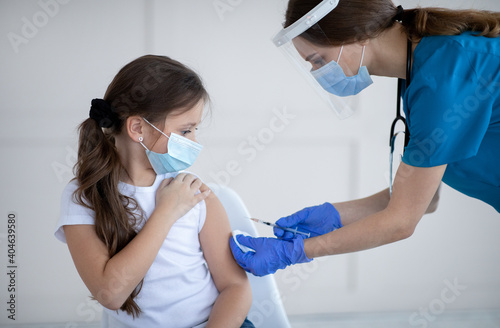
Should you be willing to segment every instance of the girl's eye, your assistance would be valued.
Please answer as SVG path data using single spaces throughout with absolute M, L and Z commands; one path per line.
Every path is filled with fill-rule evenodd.
M 192 132 L 191 130 L 186 130 L 181 132 L 183 136 L 184 136 Z M 199 128 L 195 128 L 196 132 L 198 129 Z

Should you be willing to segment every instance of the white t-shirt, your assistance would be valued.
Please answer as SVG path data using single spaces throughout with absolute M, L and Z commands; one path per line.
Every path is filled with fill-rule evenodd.
M 104 309 L 102 327 L 146 327 L 150 328 L 159 327 L 205 327 L 212 307 L 219 294 L 210 273 L 200 245 L 199 234 L 204 224 L 206 216 L 206 206 L 203 200 L 174 224 L 170 230 L 155 260 L 144 278 L 144 283 L 141 291 L 135 300 L 143 312 L 138 318 L 134 319 L 123 311 L 115 311 Z M 61 241 L 66 242 L 62 226 L 67 225 L 85 224 L 94 225 L 94 211 L 75 203 L 73 193 L 77 187 L 77 182 L 73 181 L 68 184 L 63 193 L 62 197 L 60 218 L 54 236 Z M 149 187 L 137 187 L 123 183 L 118 184 L 121 193 L 135 198 L 145 214 L 145 218 L 149 218 L 155 207 L 155 199 L 156 191 L 162 181 L 166 178 L 175 177 L 177 173 L 173 174 L 158 175 L 153 185 Z

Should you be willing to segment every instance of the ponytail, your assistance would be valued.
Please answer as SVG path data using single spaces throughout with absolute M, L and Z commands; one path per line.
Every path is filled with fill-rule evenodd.
M 80 125 L 79 134 L 78 160 L 75 167 L 75 173 L 79 186 L 75 193 L 76 200 L 79 204 L 91 209 L 95 212 L 95 225 L 97 236 L 106 245 L 110 258 L 126 246 L 136 235 L 135 226 L 139 218 L 135 213 L 139 206 L 134 199 L 121 194 L 118 189 L 119 177 L 124 171 L 114 144 L 114 139 L 110 136 L 105 134 L 96 120 L 89 118 Z M 141 282 L 120 309 L 135 317 L 139 315 L 141 311 L 134 299 L 141 289 L 143 280 Z
M 477 36 L 482 36 L 494 38 L 500 36 L 500 13 L 496 12 L 472 10 L 451 10 L 440 8 L 419 8 L 404 11 L 402 23 L 408 35 L 417 40 L 427 36 L 440 35 L 458 35 L 464 32 L 469 31 L 476 32 Z

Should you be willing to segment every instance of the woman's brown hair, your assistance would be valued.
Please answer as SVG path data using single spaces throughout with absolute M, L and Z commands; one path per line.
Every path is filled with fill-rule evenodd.
M 100 240 L 106 245 L 110 258 L 121 251 L 137 234 L 137 225 L 144 217 L 137 202 L 132 198 L 120 193 L 118 186 L 121 177 L 127 173 L 120 160 L 113 137 L 121 132 L 128 117 L 137 115 L 145 118 L 151 122 L 162 122 L 171 111 L 188 110 L 202 100 L 207 101 L 208 95 L 198 75 L 182 64 L 165 56 L 146 55 L 131 62 L 121 69 L 110 84 L 103 99 L 112 107 L 115 121 L 110 128 L 101 128 L 96 120 L 88 118 L 79 127 L 79 139 L 78 158 L 75 168 L 75 177 L 79 186 L 74 195 L 77 202 L 95 211 L 95 229 Z M 135 317 L 142 312 L 134 299 L 140 292 L 143 282 L 142 280 L 120 309 Z
M 318 23 L 322 30 L 311 28 L 301 36 L 316 44 L 325 46 L 334 45 L 350 44 L 374 38 L 394 25 L 398 10 L 391 0 L 340 0 L 336 8 Z M 400 16 L 404 30 L 411 39 L 417 41 L 423 37 L 435 35 L 457 35 L 467 31 L 472 31 L 479 35 L 490 37 L 498 37 L 500 33 L 500 13 L 495 12 L 472 10 L 454 10 L 438 8 L 417 8 L 403 11 Z M 306 14 L 321 2 L 320 0 L 289 0 L 284 27 L 288 27 Z

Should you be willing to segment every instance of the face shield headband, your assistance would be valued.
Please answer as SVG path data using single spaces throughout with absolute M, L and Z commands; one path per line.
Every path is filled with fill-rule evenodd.
M 372 83 L 371 79 L 365 66 L 362 66 L 364 54 L 364 47 L 360 52 L 360 67 L 358 72 L 343 71 L 338 62 L 341 57 L 341 50 L 333 50 L 333 46 L 319 46 L 311 41 L 310 35 L 315 34 L 315 40 L 319 37 L 327 41 L 329 39 L 317 23 L 337 7 L 339 0 L 325 0 L 300 19 L 293 24 L 277 33 L 272 42 L 278 47 L 302 74 L 312 87 L 337 115 L 341 120 L 351 116 L 357 100 L 354 96 Z

